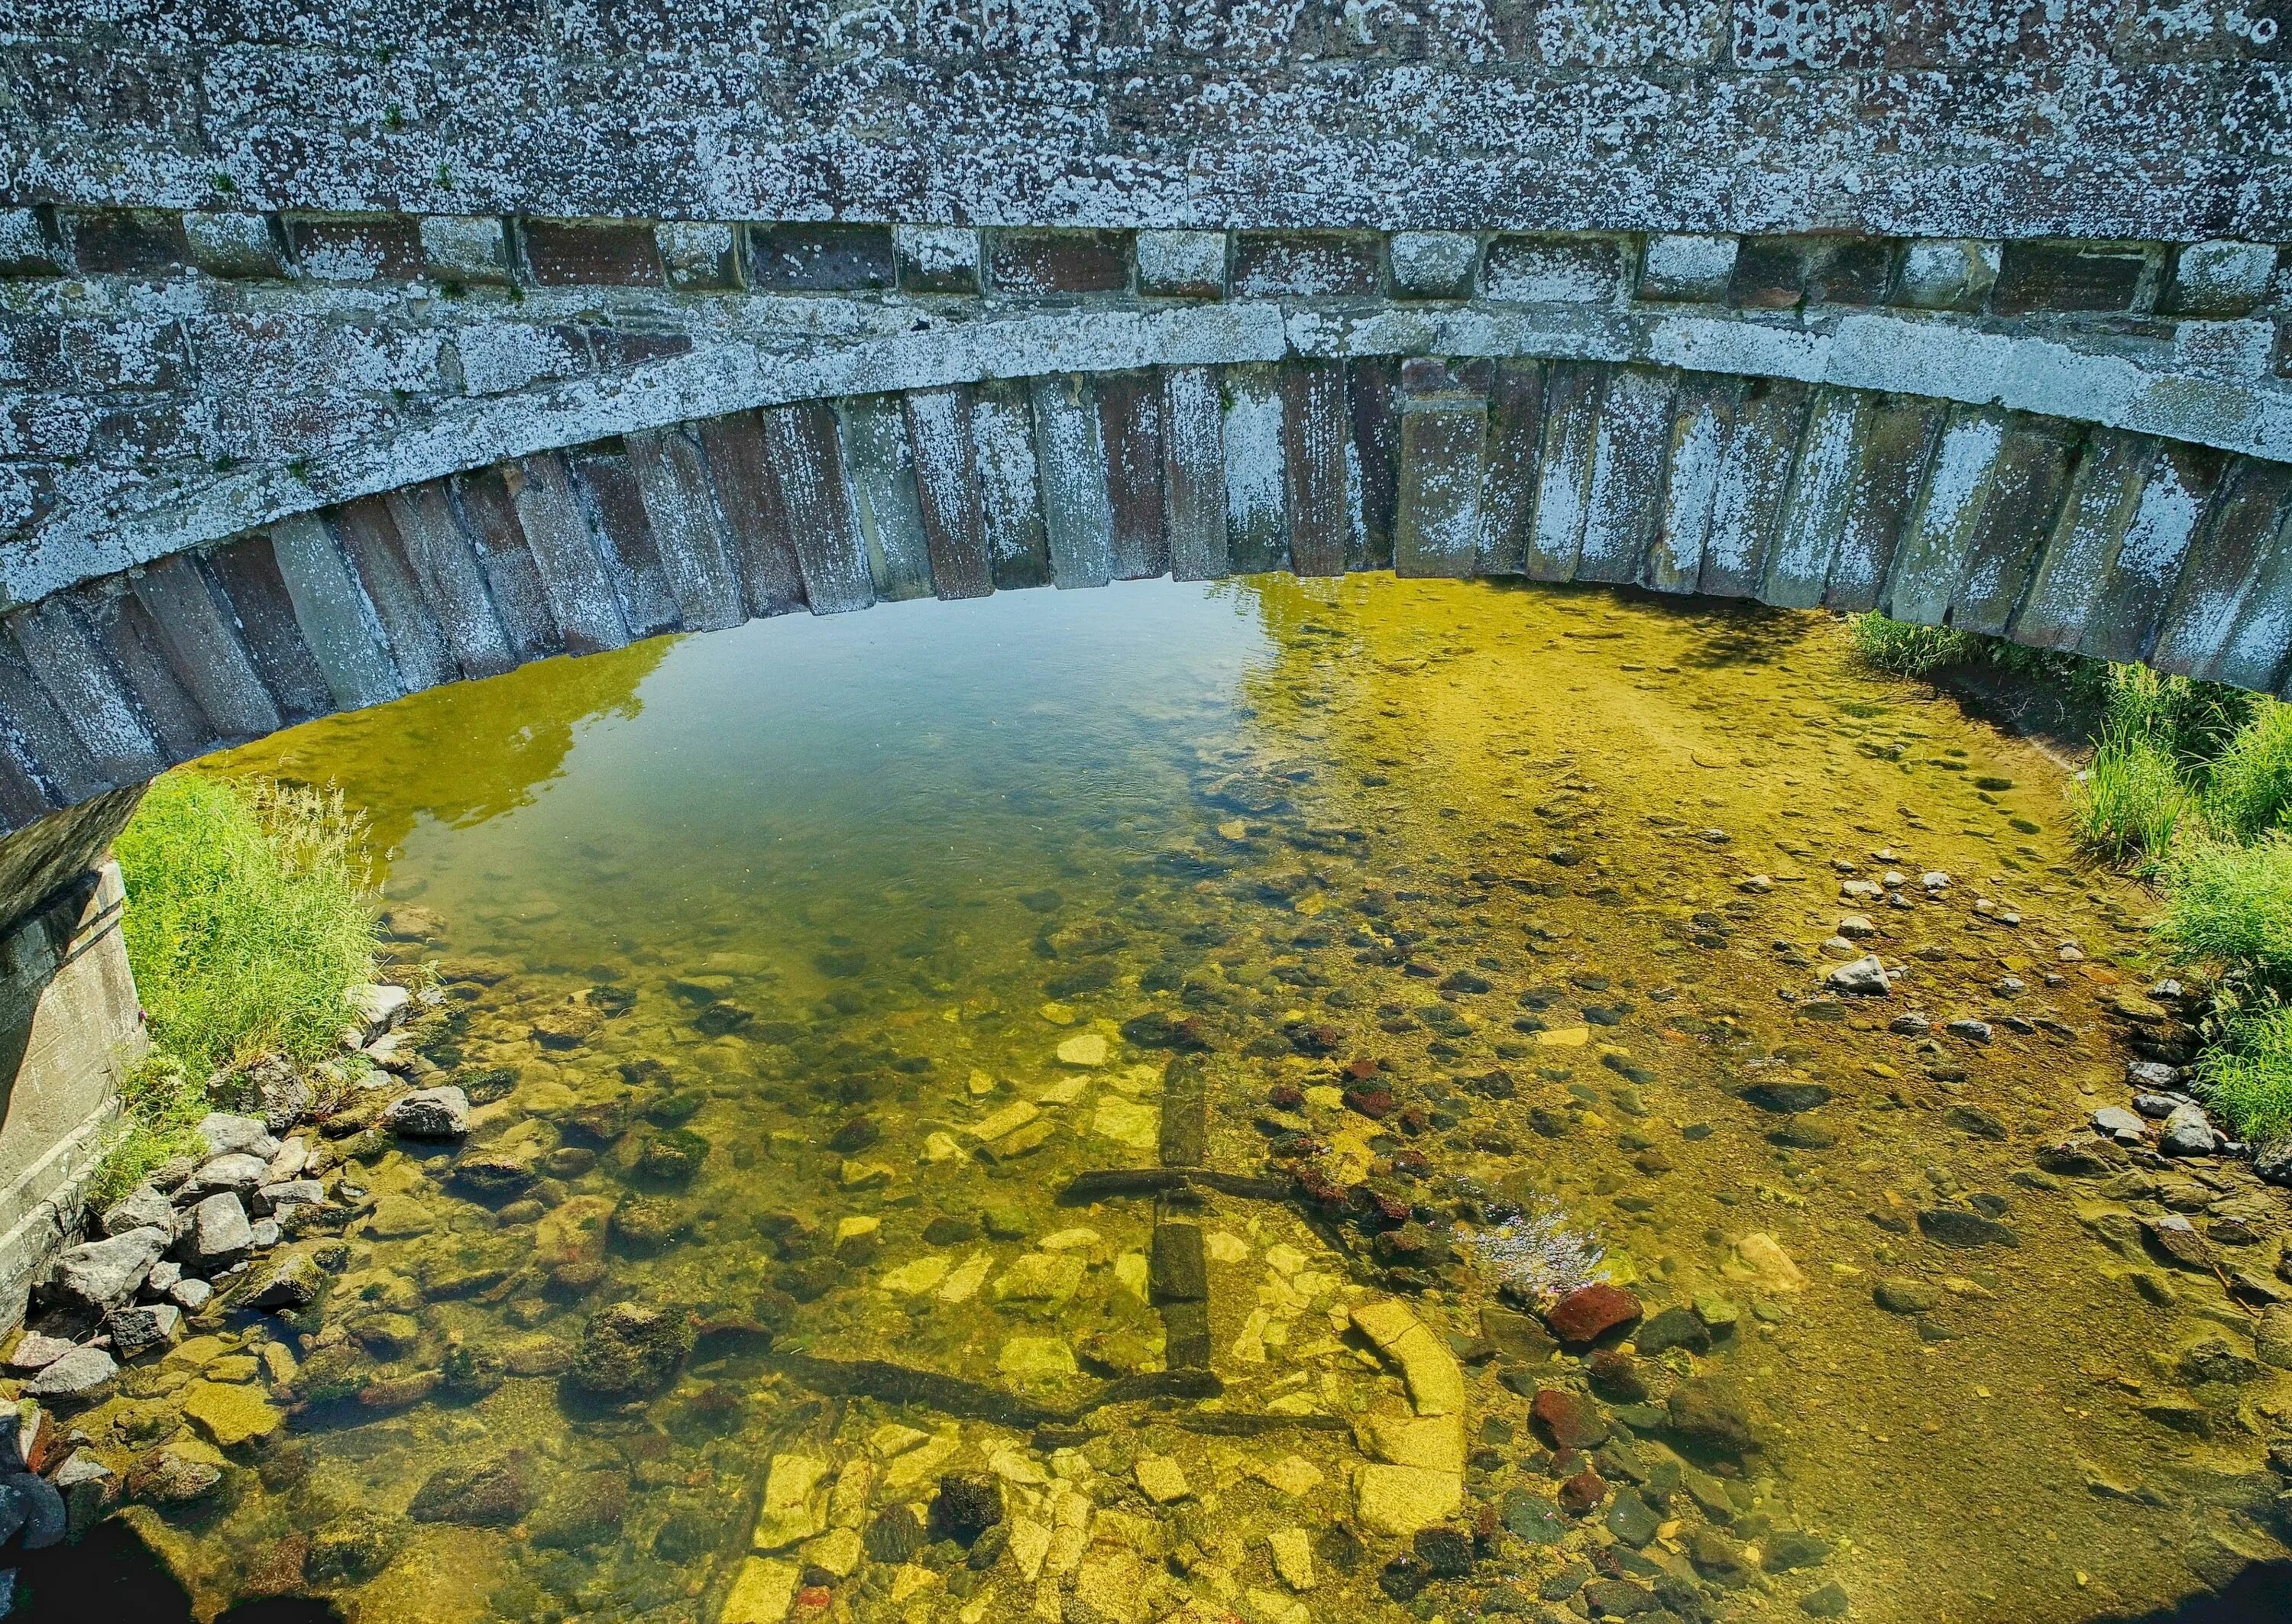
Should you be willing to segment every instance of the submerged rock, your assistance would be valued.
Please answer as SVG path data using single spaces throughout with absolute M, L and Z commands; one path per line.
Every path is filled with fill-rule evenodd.
M 674 1379 L 696 1337 L 689 1316 L 682 1311 L 619 1302 L 598 1313 L 588 1323 L 568 1377 L 578 1389 L 599 1397 L 617 1399 L 649 1395 L 665 1389 Z
M 514 1453 L 498 1459 L 472 1464 L 457 1463 L 440 1467 L 424 1483 L 408 1507 L 407 1515 L 416 1523 L 451 1523 L 472 1526 L 501 1527 L 517 1524 L 533 1509 L 537 1498 L 523 1456 Z
M 1563 1345 L 1585 1346 L 1612 1331 L 1640 1319 L 1642 1306 L 1633 1294 L 1608 1282 L 1593 1282 L 1564 1294 L 1544 1312 L 1546 1323 Z
M 1892 986 L 1882 961 L 1875 954 L 1856 959 L 1832 969 L 1825 978 L 1826 984 L 1836 991 L 1860 996 L 1884 996 L 1891 993 Z
M 468 1131 L 469 1103 L 465 1093 L 458 1087 L 449 1085 L 411 1092 L 392 1102 L 381 1116 L 380 1127 L 402 1138 L 432 1140 L 451 1140 L 464 1138 Z

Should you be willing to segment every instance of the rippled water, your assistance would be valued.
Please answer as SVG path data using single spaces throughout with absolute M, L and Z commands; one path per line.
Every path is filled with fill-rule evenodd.
M 445 995 L 408 1044 L 483 1102 L 458 1153 L 337 1138 L 358 1217 L 327 1298 L 292 1323 L 221 1322 L 81 1423 L 123 1453 L 151 1446 L 184 1382 L 264 1379 L 246 1338 L 291 1350 L 293 1419 L 202 1507 L 127 1514 L 208 1613 L 255 1595 L 327 1595 L 363 1624 L 497 1618 L 698 1620 L 802 1618 L 926 1620 L 1570 1616 L 2063 1621 L 2162 1608 L 2281 1552 L 2266 1455 L 2292 1399 L 2285 1372 L 2255 1360 L 2250 1296 L 2269 1290 L 2286 1225 L 2276 1196 L 2215 1165 L 2053 1175 L 2033 1155 L 2125 1095 L 2129 1028 L 2110 1002 L 2145 985 L 2140 893 L 2071 859 L 2058 766 L 1917 687 L 1854 670 L 1835 622 L 1563 591 L 1361 579 L 1035 593 L 789 622 L 543 666 L 295 730 L 225 764 L 343 785 L 386 844 L 392 930 Z M 1462 1540 L 1385 1532 L 1355 1479 L 1441 1410 L 1352 1319 L 1397 1294 L 1463 1373 Z M 1647 1312 L 1639 1353 L 1560 1354 L 1497 1295 L 1507 1271 L 1576 1277 L 1594 1260 Z M 1889 998 L 1841 1001 L 1821 985 L 1850 912 L 1904 975 Z M 2169 1207 L 2223 1240 L 2204 1267 L 2173 1269 L 2141 1230 Z M 940 1477 L 986 1473 L 1003 1520 L 973 1541 Z M 612 1369 L 595 1327 L 614 1304 L 663 1310 L 639 1329 Z M 1152 1193 L 1164 1159 L 1207 1161 L 1223 1184 Z M 1554 1495 L 1589 1464 L 1608 1496 L 1579 1521 Z M 1893 872 L 1904 905 L 1843 900 L 1840 884 Z M 1198 1244 L 1207 1311 L 1169 1299 Z M 1554 1457 L 1554 1416 L 1609 1437 Z M 1149 1177 L 1067 1194 L 1076 1176 L 1124 1168 Z M 1182 1143 L 1200 1099 L 1206 1156 Z

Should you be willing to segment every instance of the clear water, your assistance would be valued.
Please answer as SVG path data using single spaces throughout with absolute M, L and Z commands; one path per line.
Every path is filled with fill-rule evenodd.
M 2169 1269 L 2139 1242 L 2143 1216 L 2246 1217 L 2264 1238 L 2219 1256 L 2266 1280 L 2285 1226 L 2272 1196 L 2211 1170 L 2108 1180 L 2037 1174 L 2031 1154 L 2125 1097 L 2126 1029 L 2107 1003 L 2143 985 L 2143 894 L 2071 857 L 2059 765 L 1914 686 L 1857 671 L 1833 621 L 1565 591 L 1366 579 L 1033 593 L 788 621 L 540 667 L 300 728 L 222 764 L 341 785 L 374 821 L 402 954 L 434 961 L 445 999 L 415 1041 L 446 1077 L 497 1078 L 459 1155 L 339 1140 L 372 1203 L 322 1307 L 293 1325 L 233 1318 L 82 1423 L 125 1451 L 130 1410 L 198 1379 L 253 1380 L 242 1340 L 285 1343 L 306 1404 L 202 1507 L 128 1514 L 208 1614 L 262 1593 L 327 1596 L 364 1624 L 494 1618 L 743 1621 L 807 1562 L 795 1617 L 862 1620 L 1465 1618 L 1665 1604 L 1649 1617 L 1804 1617 L 2046 1623 L 2166 1608 L 2281 1551 L 2265 1457 L 2292 1396 L 2218 1274 Z M 1514 1206 L 1603 1248 L 1606 1275 L 1720 1327 L 1711 1346 L 1602 1366 L 1595 1395 L 1626 1451 L 1594 1456 L 1614 1487 L 1644 1475 L 1658 1529 L 1545 1510 L 1574 1470 L 1537 1442 L 1523 1389 L 1586 1390 L 1589 1366 L 1479 1342 L 1501 1273 L 1471 1242 Z M 1171 1350 L 1147 1289 L 1154 1201 L 1059 1202 L 1075 1174 L 1156 1163 L 1171 1024 L 1200 1035 L 1212 1166 L 1371 1184 L 1419 1220 L 1395 1237 L 1285 1193 L 1209 1192 L 1163 1213 L 1205 1233 L 1213 1395 L 1077 1409 L 1125 1378 L 1150 1386 Z M 1347 1316 L 1393 1290 L 1463 1358 L 1470 1449 L 1463 1505 L 1507 1515 L 1470 1572 L 1398 1600 L 1379 1580 L 1408 1539 L 1346 1533 L 1366 1434 L 1410 1399 Z M 962 1468 L 998 1478 L 1011 1541 L 837 1565 L 763 1500 L 775 1457 L 817 1460 L 829 1475 L 794 1524 L 867 1532 Z M 617 1403 L 566 1378 L 592 1317 L 620 1301 L 665 1307 L 703 1328 L 673 1380 Z M 1824 997 L 1833 929 L 1861 912 L 1909 975 L 1885 1001 Z M 1715 1378 L 1756 1443 L 1714 1450 L 1668 1428 L 1667 1395 Z M 2019 1244 L 1957 1249 L 1925 1240 L 1914 1215 L 1949 1208 L 2001 1218 Z M 438 1474 L 474 1466 L 512 1485 L 491 1512 L 454 1507 Z M 1743 1098 L 1756 1083 L 1821 1084 L 1828 1103 L 1787 1117 Z M 1382 1122 L 1338 1102 L 1350 1061 L 1395 1097 Z M 1841 880 L 1908 874 L 1908 908 L 1843 901 Z M 1285 1584 L 1266 1536 L 1298 1529 L 1314 1587 Z M 475 1199 L 458 1162 L 506 1161 L 514 1186 Z M 1923 1289 L 1923 1313 L 1879 1307 L 1880 1281 Z M 1986 1047 L 1942 1033 L 1960 1016 L 1994 1023 Z M 1886 1025 L 1911 1009 L 1933 1018 L 1926 1044 Z M 1553 1582 L 1597 1556 L 1606 1590 Z

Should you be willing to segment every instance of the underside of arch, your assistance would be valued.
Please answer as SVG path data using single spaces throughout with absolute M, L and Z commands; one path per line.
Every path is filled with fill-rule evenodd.
M 0 821 L 12 830 L 210 751 L 305 719 L 542 658 L 793 611 L 842 612 L 898 599 L 1275 571 L 1592 581 L 1811 608 L 1868 609 L 2276 693 L 2292 654 L 2292 465 L 2061 416 L 1796 379 L 1593 360 L 1291 357 L 1048 374 L 789 400 L 517 455 L 309 512 L 65 588 L 7 616 L 0 663 Z

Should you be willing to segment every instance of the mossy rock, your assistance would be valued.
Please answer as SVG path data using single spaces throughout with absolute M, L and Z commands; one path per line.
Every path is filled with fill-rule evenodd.
M 645 1256 L 655 1255 L 667 1249 L 689 1232 L 693 1223 L 693 1212 L 688 1202 L 667 1197 L 637 1196 L 625 1199 L 617 1205 L 610 1218 L 610 1238 L 625 1250 Z
M 693 1345 L 696 1332 L 689 1316 L 681 1309 L 666 1309 L 624 1302 L 611 1305 L 591 1319 L 567 1379 L 577 1390 L 600 1398 L 624 1399 L 651 1395 L 669 1387 Z
M 708 1139 L 690 1130 L 675 1129 L 650 1135 L 640 1144 L 631 1170 L 639 1178 L 654 1182 L 681 1186 L 690 1183 L 699 1172 L 710 1148 Z

